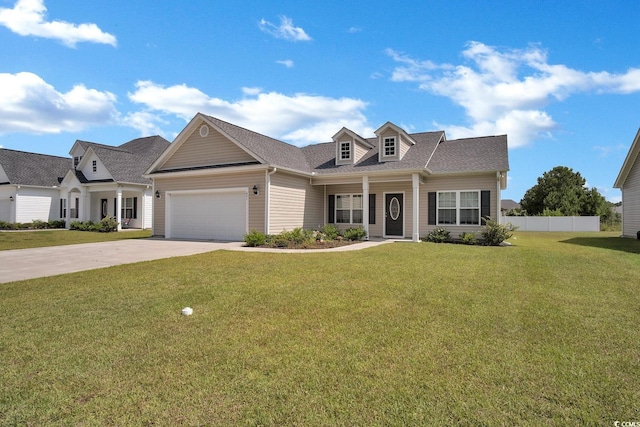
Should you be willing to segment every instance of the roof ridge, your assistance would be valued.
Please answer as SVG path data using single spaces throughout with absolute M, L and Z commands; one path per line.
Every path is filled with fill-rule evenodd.
M 210 115 L 205 115 L 209 118 L 226 124 L 233 127 L 241 130 L 247 132 L 281 143 L 294 148 L 301 148 L 294 145 L 278 139 L 250 129 L 244 127 L 239 125 L 234 124 Z
M 7 148 L 0 148 L 0 150 L 12 151 L 13 152 L 18 153 L 35 155 L 61 159 L 67 160 L 71 160 L 70 159 L 69 157 L 65 157 L 47 154 L 41 153 L 37 153 L 20 150 L 13 149 Z

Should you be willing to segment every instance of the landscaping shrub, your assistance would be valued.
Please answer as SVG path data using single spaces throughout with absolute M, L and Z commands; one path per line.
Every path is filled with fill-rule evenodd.
M 50 220 L 48 223 L 48 228 L 57 229 L 65 228 L 66 222 L 65 220 Z
M 247 246 L 252 247 L 261 246 L 265 244 L 267 239 L 265 234 L 254 230 L 244 236 L 244 241 Z
M 112 216 L 107 216 L 99 222 L 95 223 L 90 220 L 82 222 L 74 221 L 70 223 L 70 229 L 80 231 L 106 232 L 110 232 L 117 231 L 118 222 Z
M 305 230 L 299 227 L 289 231 L 283 231 L 280 236 L 283 239 L 289 242 L 294 245 L 300 245 L 306 242 L 316 241 L 313 237 L 313 232 L 310 230 Z
M 11 230 L 15 228 L 14 225 L 14 224 L 4 221 L 0 220 L 0 229 L 5 230 Z
M 362 226 L 357 226 L 359 227 L 352 228 L 348 228 L 348 229 L 344 231 L 344 238 L 350 241 L 358 241 L 363 240 L 366 236 L 366 232 Z
M 443 243 L 451 241 L 450 233 L 451 232 L 443 228 L 438 228 L 431 231 L 426 236 L 422 238 L 423 241 L 437 243 Z
M 322 229 L 321 231 L 324 235 L 326 240 L 336 240 L 339 235 L 340 237 L 341 233 L 341 232 L 339 228 L 334 224 L 326 224 Z
M 118 224 L 117 220 L 113 217 L 108 215 L 99 222 L 100 226 L 98 231 L 103 232 L 110 232 L 117 231 Z
M 31 228 L 36 229 L 44 229 L 48 227 L 48 222 L 36 219 L 37 220 L 33 220 L 31 224 Z
M 498 246 L 504 241 L 512 237 L 514 232 L 518 227 L 509 223 L 505 225 L 500 224 L 490 218 L 483 218 L 485 225 L 481 234 L 484 244 L 491 246 Z
M 462 232 L 460 236 L 461 242 L 464 244 L 470 245 L 474 245 L 478 243 L 477 237 L 476 237 L 475 233 L 471 232 Z

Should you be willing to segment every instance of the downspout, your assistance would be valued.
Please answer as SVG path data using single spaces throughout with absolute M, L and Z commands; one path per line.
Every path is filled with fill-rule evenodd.
M 500 172 L 496 172 L 497 178 L 497 193 L 496 191 L 497 196 L 496 200 L 497 206 L 496 205 L 497 213 L 497 219 L 499 224 L 504 224 L 504 218 L 502 217 L 501 202 L 501 187 L 502 173 Z
M 275 166 L 272 171 L 269 172 L 268 169 L 266 170 L 265 189 L 265 234 L 269 234 L 270 230 L 270 186 L 271 176 L 277 172 L 277 168 Z

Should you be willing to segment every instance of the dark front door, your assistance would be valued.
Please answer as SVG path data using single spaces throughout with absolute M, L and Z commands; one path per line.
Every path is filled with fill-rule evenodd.
M 108 199 L 101 199 L 101 219 L 104 219 L 108 214 Z
M 403 193 L 391 193 L 385 195 L 385 234 L 388 236 L 403 236 Z

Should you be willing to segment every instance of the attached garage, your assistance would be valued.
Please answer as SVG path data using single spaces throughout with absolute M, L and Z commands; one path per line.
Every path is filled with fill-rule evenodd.
M 248 188 L 230 188 L 226 189 L 166 192 L 166 230 L 165 237 L 172 238 L 241 241 L 248 230 Z

